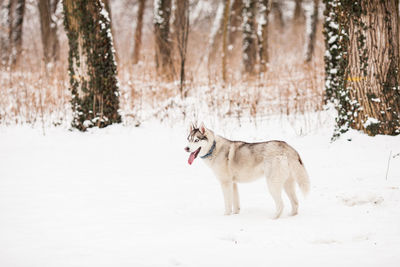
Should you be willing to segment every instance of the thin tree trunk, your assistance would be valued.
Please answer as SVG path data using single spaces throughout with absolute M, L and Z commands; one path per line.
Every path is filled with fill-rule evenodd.
M 137 64 L 139 62 L 141 46 L 142 46 L 142 34 L 143 22 L 143 18 L 145 7 L 146 0 L 139 0 L 139 6 L 138 10 L 136 26 L 134 38 L 134 42 L 133 59 L 133 64 Z
M 266 72 L 267 70 L 267 65 L 269 61 L 268 44 L 268 24 L 270 8 L 270 1 L 268 0 L 259 0 L 259 5 L 260 19 L 259 28 L 258 32 L 260 33 L 258 36 L 259 40 L 258 41 L 259 48 L 258 48 L 260 60 L 260 72 Z
M 282 9 L 280 0 L 272 0 L 271 3 L 271 10 L 274 16 L 274 22 L 277 23 L 280 29 L 283 30 L 285 26 L 285 21 L 284 21 Z
M 41 31 L 43 51 L 44 60 L 46 64 L 53 62 L 58 61 L 59 57 L 59 44 L 57 34 L 57 26 L 56 21 L 53 20 L 54 15 L 56 8 L 56 2 L 52 5 L 50 0 L 39 0 L 38 3 L 40 18 Z
M 155 60 L 156 64 L 156 69 L 160 76 L 164 79 L 168 81 L 172 80 L 174 76 L 174 73 L 171 55 L 171 51 L 170 32 L 169 28 L 171 11 L 171 0 L 155 0 L 154 11 L 154 30 L 155 34 L 156 54 Z
M 22 52 L 22 28 L 24 19 L 25 9 L 25 0 L 17 0 L 15 4 L 16 4 L 12 21 L 11 38 L 10 36 L 11 42 L 11 65 L 13 66 L 17 65 L 20 61 L 20 59 Z
M 12 0 L 5 0 L 1 2 L 0 13 L 0 45 L 1 61 L 1 65 L 6 67 L 9 63 L 9 59 L 11 47 L 10 37 L 11 29 L 11 8 Z
M 176 2 L 175 19 L 174 23 L 175 25 L 175 29 L 174 33 L 176 42 L 176 46 L 180 59 L 180 92 L 182 97 L 186 97 L 188 92 L 184 89 L 185 75 L 185 67 L 187 52 L 187 47 L 189 31 L 189 0 L 177 0 Z
M 302 0 L 295 0 L 295 7 L 293 15 L 293 19 L 295 22 L 302 21 L 303 21 L 305 17 L 304 12 L 302 5 Z
M 113 123 L 119 123 L 121 119 L 119 112 L 119 92 L 117 78 L 117 68 L 115 60 L 110 21 L 108 14 L 102 1 L 98 0 L 87 1 L 85 0 L 63 0 L 64 14 L 64 23 L 69 42 L 69 64 L 70 88 L 72 95 L 71 103 L 73 111 L 73 117 L 72 126 L 83 131 L 92 126 L 104 127 Z
M 207 54 L 208 64 L 210 65 L 216 57 L 218 51 L 221 46 L 220 41 L 223 34 L 224 20 L 224 13 L 226 4 L 226 0 L 220 0 L 220 2 L 218 6 L 215 18 L 213 28 L 212 26 L 210 38 L 208 56 Z
M 242 0 L 234 0 L 232 4 L 232 6 L 230 14 L 230 20 L 228 30 L 229 28 L 228 41 L 228 50 L 230 57 L 233 53 L 236 41 L 237 40 L 238 40 L 241 33 L 242 16 L 243 4 Z
M 222 44 L 222 79 L 224 83 L 227 81 L 227 60 L 226 58 L 228 54 L 227 40 L 228 30 L 230 4 L 230 0 L 225 0 L 225 3 L 223 15 L 223 26 L 222 39 L 223 37 Z
M 311 17 L 311 29 L 309 29 L 308 43 L 306 55 L 306 62 L 310 62 L 312 59 L 314 52 L 316 37 L 316 32 L 318 20 L 319 6 L 319 0 L 313 0 L 314 7 L 313 8 L 313 13 Z
M 243 10 L 243 64 L 246 74 L 251 76 L 255 74 L 255 68 L 257 57 L 257 51 L 256 44 L 257 38 L 255 25 L 256 13 L 256 4 L 255 0 L 244 0 L 243 5 L 244 3 Z

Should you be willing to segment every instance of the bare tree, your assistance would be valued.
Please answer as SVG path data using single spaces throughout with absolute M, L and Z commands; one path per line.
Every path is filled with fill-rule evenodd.
M 311 17 L 311 28 L 309 29 L 308 38 L 308 42 L 306 54 L 306 62 L 310 62 L 314 53 L 315 44 L 316 38 L 316 32 L 318 20 L 319 6 L 319 0 L 313 0 L 314 7 L 313 8 L 313 13 Z
M 226 5 L 226 0 L 218 0 L 220 1 L 217 9 L 213 27 L 212 26 L 210 37 L 208 52 L 207 58 L 208 62 L 209 65 L 215 57 L 216 58 L 217 51 L 219 51 L 221 39 L 222 33 L 223 35 L 224 19 L 224 13 Z
M 187 48 L 189 32 L 189 0 L 177 0 L 176 4 L 175 17 L 175 22 L 174 20 L 175 27 L 174 36 L 175 34 L 176 45 L 177 51 L 179 55 L 180 61 L 180 92 L 182 97 L 186 97 L 188 91 L 184 90 L 185 74 L 185 67 L 187 52 Z
M 260 20 L 258 27 L 259 27 L 258 34 L 258 49 L 260 60 L 260 72 L 266 72 L 267 68 L 267 65 L 269 61 L 268 44 L 268 24 L 270 8 L 270 1 L 268 0 L 259 0 L 259 4 Z
M 145 8 L 146 0 L 139 0 L 139 4 L 137 16 L 135 33 L 134 37 L 134 41 L 133 60 L 133 64 L 137 64 L 139 62 L 140 52 L 142 44 L 142 35 L 143 21 L 143 17 Z
M 64 25 L 67 33 L 69 44 L 69 61 L 70 88 L 72 95 L 71 104 L 73 111 L 73 117 L 72 126 L 83 131 L 92 126 L 104 127 L 113 123 L 117 123 L 121 122 L 121 117 L 119 113 L 119 91 L 117 79 L 117 68 L 114 53 L 113 42 L 111 30 L 110 19 L 106 10 L 104 4 L 101 0 L 63 0 L 64 16 Z
M 154 5 L 154 27 L 156 50 L 156 57 L 155 58 L 157 71 L 162 78 L 166 80 L 172 80 L 174 75 L 174 71 L 171 56 L 170 28 L 171 0 L 155 0 Z
M 243 15 L 242 13 L 243 19 L 243 63 L 244 69 L 247 75 L 251 75 L 255 74 L 255 68 L 257 57 L 257 46 L 256 41 L 257 43 L 256 26 L 256 0 L 244 0 L 243 3 Z
M 228 29 L 229 29 L 228 40 L 228 51 L 231 55 L 234 50 L 234 47 L 237 40 L 238 40 L 241 33 L 242 16 L 243 4 L 242 0 L 233 0 L 233 1 L 230 14 L 230 19 Z
M 40 21 L 42 41 L 43 51 L 44 60 L 46 64 L 52 62 L 59 60 L 59 43 L 57 33 L 57 24 L 54 20 L 57 2 L 53 0 L 52 1 L 48 0 L 39 0 L 38 5 L 40 17 Z

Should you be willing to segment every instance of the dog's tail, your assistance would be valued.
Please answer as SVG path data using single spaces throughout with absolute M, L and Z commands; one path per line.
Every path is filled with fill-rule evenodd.
M 304 196 L 305 196 L 309 193 L 310 189 L 310 180 L 308 174 L 302 161 L 299 155 L 298 157 L 298 162 L 295 163 L 293 176 L 294 176 Z

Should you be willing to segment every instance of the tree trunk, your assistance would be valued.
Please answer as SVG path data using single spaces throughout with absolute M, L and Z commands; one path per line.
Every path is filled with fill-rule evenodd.
M 293 15 L 293 20 L 296 22 L 300 21 L 304 21 L 305 16 L 304 11 L 302 5 L 302 0 L 295 0 L 295 7 Z
M 355 4 L 342 0 L 336 0 L 337 3 L 328 3 L 327 10 L 337 10 L 338 23 L 334 23 L 331 18 L 326 25 L 326 41 L 331 50 L 326 51 L 327 57 L 333 59 L 339 55 L 332 52 L 337 39 L 343 41 L 335 45 L 341 47 L 344 64 L 340 64 L 336 67 L 326 65 L 328 79 L 326 84 L 338 111 L 338 125 L 337 130 L 338 134 L 346 131 L 349 127 L 363 131 L 370 135 L 382 134 L 391 135 L 400 134 L 400 122 L 399 53 L 399 21 L 398 0 L 381 1 L 377 0 L 370 0 Z M 330 29 L 329 25 L 338 25 L 338 34 L 329 36 Z M 340 77 L 332 77 L 332 73 L 339 73 Z M 343 9 L 338 8 L 339 1 Z
M 54 15 L 56 8 L 56 3 L 51 4 L 50 0 L 39 0 L 38 3 L 40 18 L 41 33 L 43 50 L 43 54 L 45 63 L 48 64 L 48 63 L 58 61 L 59 57 L 59 43 L 57 35 L 57 24 L 54 20 Z M 56 2 L 54 0 L 52 2 Z
M 207 56 L 209 66 L 214 58 L 215 59 L 220 47 L 220 43 L 221 37 L 223 33 L 224 21 L 224 13 L 226 5 L 226 0 L 220 0 L 220 2 L 218 6 L 213 26 L 211 30 L 210 38 L 208 55 Z
M 185 64 L 186 60 L 188 39 L 189 31 L 189 0 L 177 0 L 176 2 L 175 19 L 174 24 L 175 22 L 175 29 L 174 33 L 176 42 L 177 53 L 178 52 L 180 60 L 180 92 L 182 97 L 186 97 L 188 92 L 184 89 L 185 75 Z
M 316 30 L 318 21 L 319 5 L 319 0 L 314 0 L 313 3 L 314 5 L 313 9 L 313 13 L 311 17 L 311 27 L 309 30 L 308 42 L 306 56 L 306 62 L 310 62 L 314 53 L 315 44 L 316 38 Z
M 230 0 L 225 0 L 225 3 L 223 15 L 223 24 L 222 39 L 223 37 L 222 44 L 222 79 L 224 83 L 227 81 L 227 58 L 228 52 L 227 41 L 229 18 L 230 4 Z
M 256 40 L 257 42 L 256 35 L 255 23 L 256 17 L 256 4 L 255 0 L 244 0 L 243 5 L 243 64 L 246 74 L 251 76 L 255 74 L 256 56 Z
M 90 127 L 104 127 L 113 123 L 117 123 L 121 122 L 121 118 L 118 112 L 119 106 L 119 94 L 117 78 L 117 68 L 114 56 L 114 50 L 109 17 L 102 0 L 63 0 L 64 15 L 64 23 L 68 38 L 69 44 L 69 63 L 70 89 L 72 93 L 72 98 L 71 102 L 73 111 L 73 117 L 72 126 L 83 131 Z
M 0 25 L 1 35 L 0 33 L 1 60 L 2 65 L 12 66 L 12 67 L 18 64 L 21 56 L 22 50 L 22 29 L 24 17 L 25 9 L 25 0 L 4 0 L 1 6 L 0 15 L 1 20 Z
M 228 29 L 229 30 L 228 37 L 228 50 L 230 57 L 233 53 L 236 41 L 239 37 L 241 33 L 242 16 L 243 4 L 242 0 L 234 0 L 232 4 L 232 6 L 230 14 L 230 19 Z
M 156 65 L 156 69 L 158 73 L 164 80 L 170 81 L 174 78 L 174 73 L 171 55 L 171 51 L 170 32 L 169 27 L 171 11 L 171 0 L 156 0 L 154 4 L 154 23 L 155 41 L 156 47 L 155 51 L 156 56 L 155 59 Z
M 258 38 L 258 49 L 260 60 L 260 72 L 266 72 L 267 70 L 267 65 L 269 61 L 268 46 L 268 23 L 270 8 L 270 1 L 268 0 L 259 0 L 260 21 L 258 26 L 259 28 L 258 33 L 259 31 Z
M 272 0 L 271 3 L 271 10 L 273 14 L 274 18 L 274 22 L 277 23 L 280 29 L 283 30 L 285 26 L 285 21 L 284 21 L 282 9 L 280 0 Z
M 138 10 L 136 26 L 134 38 L 134 42 L 133 59 L 133 64 L 137 64 L 139 62 L 141 46 L 142 44 L 142 34 L 143 22 L 143 18 L 145 7 L 146 0 L 139 0 L 139 6 Z

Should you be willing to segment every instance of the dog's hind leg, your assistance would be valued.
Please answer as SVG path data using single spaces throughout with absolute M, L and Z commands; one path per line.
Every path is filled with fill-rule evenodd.
M 282 197 L 281 195 L 284 184 L 289 177 L 287 157 L 283 156 L 277 156 L 272 162 L 270 172 L 266 175 L 268 188 L 270 193 L 274 200 L 276 207 L 275 219 L 279 218 L 281 215 L 284 207 Z
M 225 211 L 224 215 L 230 215 L 232 214 L 232 210 L 233 192 L 233 183 L 231 182 L 221 182 L 221 186 L 224 198 L 225 207 Z
M 239 214 L 240 210 L 240 204 L 238 188 L 237 183 L 233 183 L 233 210 L 234 214 Z
M 298 205 L 299 207 L 298 200 L 296 195 L 295 186 L 295 181 L 292 177 L 285 181 L 284 187 L 285 191 L 288 196 L 291 203 L 292 209 L 291 216 L 297 215 L 298 211 Z

